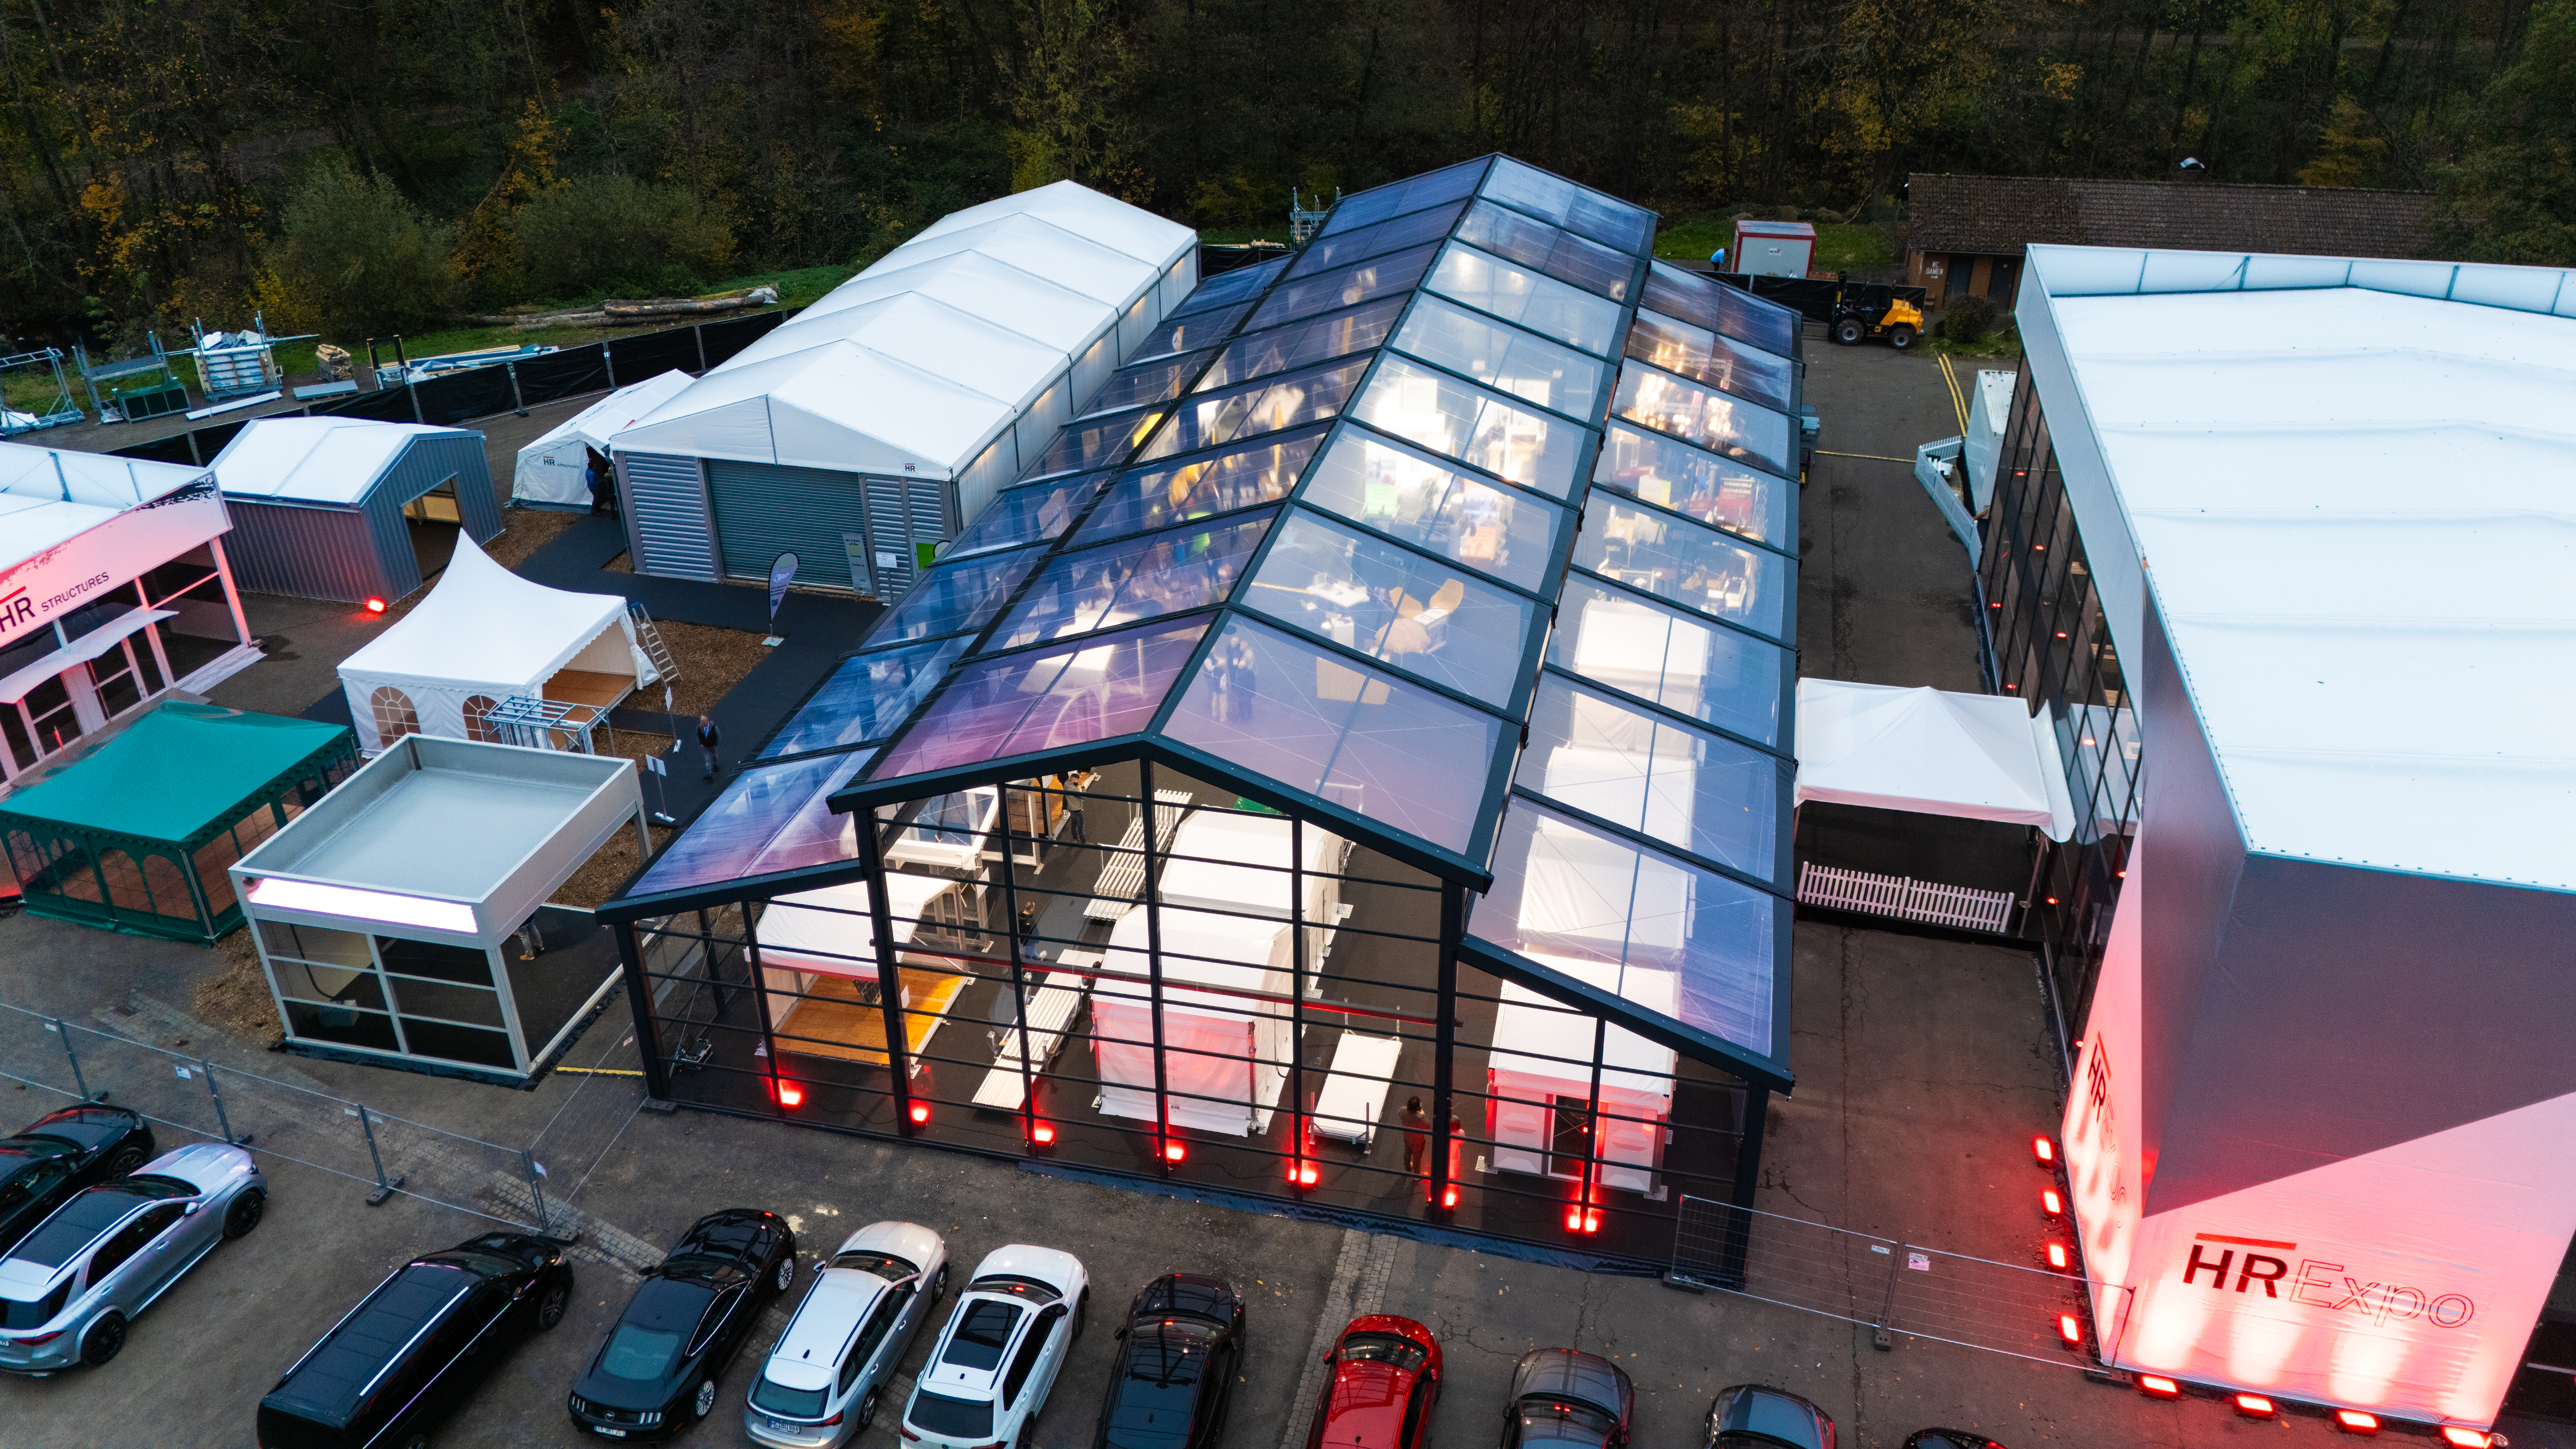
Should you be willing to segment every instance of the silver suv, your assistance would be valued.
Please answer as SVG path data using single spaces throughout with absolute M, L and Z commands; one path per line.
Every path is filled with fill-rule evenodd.
M 947 1293 L 948 1269 L 943 1240 L 931 1229 L 908 1223 L 882 1222 L 854 1231 L 816 1272 L 805 1296 L 766 1359 L 748 1397 L 744 1426 L 755 1442 L 783 1449 L 828 1449 L 854 1439 L 872 1423 L 887 1385 L 934 1304 Z
M 82 1364 L 102 1366 L 121 1351 L 129 1323 L 222 1241 L 245 1236 L 263 1216 L 267 1184 L 247 1149 L 206 1142 L 164 1154 L 128 1177 L 88 1188 L 66 1202 L 0 1260 L 0 1369 L 43 1374 Z

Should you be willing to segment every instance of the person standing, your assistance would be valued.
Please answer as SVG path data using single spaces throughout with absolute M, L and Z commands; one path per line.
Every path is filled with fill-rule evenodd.
M 715 778 L 720 768 L 718 750 L 720 742 L 720 733 L 708 715 L 701 714 L 697 720 L 696 738 L 702 752 L 705 770 L 702 778 L 710 780 Z
M 1409 1098 L 1400 1115 L 1400 1120 L 1405 1139 L 1405 1171 L 1409 1174 L 1420 1174 L 1427 1158 L 1431 1121 L 1418 1096 Z

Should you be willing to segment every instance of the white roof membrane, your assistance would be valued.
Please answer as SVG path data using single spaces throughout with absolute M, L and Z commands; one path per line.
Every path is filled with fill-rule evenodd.
M 221 490 L 226 496 L 344 504 L 356 504 L 415 436 L 462 434 L 457 429 L 359 419 L 282 417 L 251 420 L 211 464 Z

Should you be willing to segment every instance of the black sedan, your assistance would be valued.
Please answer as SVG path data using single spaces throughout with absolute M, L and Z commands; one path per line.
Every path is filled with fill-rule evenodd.
M 1219 1441 L 1241 1371 L 1247 1314 L 1241 1293 L 1223 1279 L 1176 1272 L 1151 1281 L 1136 1296 L 1117 1336 L 1121 1341 L 1094 1441 L 1097 1449 L 1202 1449 Z
M 86 1187 L 126 1175 L 155 1155 L 156 1143 L 143 1118 L 134 1112 L 92 1103 L 59 1110 L 42 1117 L 15 1136 L 0 1140 L 0 1251 L 9 1248 L 70 1197 Z
M 619 1439 L 664 1438 L 710 1414 L 717 1404 L 717 1380 L 772 1301 L 789 1288 L 795 1275 L 795 1236 L 777 1214 L 751 1209 L 730 1209 L 706 1216 L 690 1227 L 664 1261 L 646 1273 L 629 1303 L 570 1394 L 566 1407 L 576 1424 L 600 1436 Z
M 1563 1348 L 1545 1348 L 1530 1352 L 1516 1362 L 1500 1442 L 1502 1449 L 1519 1449 L 1523 1446 L 1546 1446 L 1550 1449 L 1620 1449 L 1628 1443 L 1635 1402 L 1634 1387 L 1625 1372 L 1601 1356 Z
M 1836 1428 L 1825 1411 L 1799 1395 L 1767 1386 L 1739 1385 L 1723 1390 L 1713 1401 L 1709 1412 L 1706 1443 L 1716 1449 L 1836 1449 Z M 1961 1440 L 1962 1449 L 1985 1444 L 1985 1440 Z

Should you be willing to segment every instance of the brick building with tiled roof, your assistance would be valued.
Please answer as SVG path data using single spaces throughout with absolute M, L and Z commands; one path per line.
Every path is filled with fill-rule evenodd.
M 2089 180 L 1916 173 L 1908 188 L 1907 282 L 1927 288 L 1933 306 L 1962 293 L 1983 294 L 2008 311 L 2016 294 L 2026 245 L 2042 243 L 2396 258 L 2420 258 L 2430 249 L 2431 193 L 2176 181 Z

